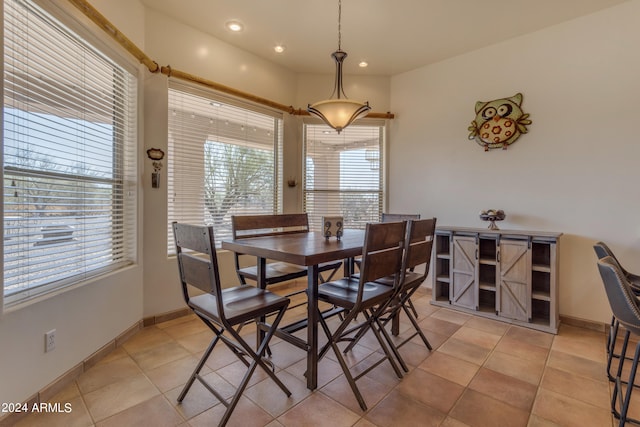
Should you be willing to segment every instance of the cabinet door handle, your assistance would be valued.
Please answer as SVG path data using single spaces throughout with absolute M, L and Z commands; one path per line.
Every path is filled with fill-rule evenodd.
M 496 253 L 496 260 L 499 264 L 500 260 L 500 253 L 499 249 Z
M 478 250 L 476 247 L 475 252 L 475 259 L 478 260 Z

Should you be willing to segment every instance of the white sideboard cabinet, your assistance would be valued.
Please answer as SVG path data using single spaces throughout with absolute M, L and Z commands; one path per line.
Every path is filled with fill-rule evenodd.
M 558 306 L 558 252 L 561 233 L 545 232 L 534 232 L 523 230 L 496 230 L 461 227 L 438 227 L 436 231 L 432 265 L 432 304 L 557 334 L 559 321 Z

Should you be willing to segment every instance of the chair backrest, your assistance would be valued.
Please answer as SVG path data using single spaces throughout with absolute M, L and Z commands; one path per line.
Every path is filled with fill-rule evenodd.
M 194 286 L 205 292 L 213 294 L 217 296 L 221 294 L 221 288 L 217 258 L 215 247 L 213 227 L 191 225 L 173 222 L 172 225 L 183 295 L 188 305 L 190 297 L 188 285 Z M 222 309 L 221 298 L 216 298 L 218 305 L 218 313 L 223 313 Z
M 382 213 L 381 218 L 381 222 L 396 222 L 406 220 L 413 220 L 420 219 L 420 214 L 408 214 L 386 213 Z
M 233 239 L 238 239 L 265 236 L 269 236 L 305 232 L 309 232 L 308 213 L 296 213 L 294 214 L 253 215 L 235 215 L 231 217 L 232 223 L 232 227 Z
M 640 334 L 640 309 L 637 298 L 633 293 L 629 283 L 620 266 L 614 258 L 610 256 L 606 256 L 598 261 L 598 267 L 613 314 L 619 322 L 636 334 Z
M 594 250 L 598 258 L 598 259 L 602 259 L 608 256 L 612 257 L 618 264 L 622 270 L 623 274 L 628 275 L 628 271 L 624 269 L 617 258 L 609 247 L 604 242 L 598 241 L 594 246 Z
M 405 243 L 405 252 L 403 270 L 411 269 L 424 264 L 424 268 L 423 277 L 426 278 L 429 270 L 431 255 L 435 232 L 436 222 L 436 217 L 427 219 L 409 220 L 407 224 L 407 237 Z
M 374 281 L 384 277 L 391 276 L 395 276 L 394 287 L 399 283 L 406 233 L 406 221 L 400 222 L 376 223 L 369 223 L 366 225 L 365 238 L 362 260 L 360 270 L 360 280 L 361 284 Z M 362 292 L 362 285 L 360 289 Z

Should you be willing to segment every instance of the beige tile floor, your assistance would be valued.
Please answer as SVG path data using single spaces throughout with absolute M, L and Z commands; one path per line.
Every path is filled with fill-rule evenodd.
M 289 399 L 258 369 L 229 422 L 233 426 L 358 426 L 510 426 L 554 426 L 599 427 L 616 425 L 609 411 L 610 385 L 605 376 L 605 335 L 601 333 L 562 324 L 558 336 L 431 306 L 429 290 L 424 289 L 414 298 L 421 326 L 435 349 L 430 352 L 416 338 L 400 349 L 411 370 L 402 380 L 397 379 L 388 363 L 382 364 L 357 382 L 370 409 L 366 412 L 360 410 L 332 353 L 322 360 L 319 367 L 319 388 L 313 392 L 307 390 L 304 382 L 305 356 L 301 350 L 276 339 L 272 342 L 273 358 L 279 376 L 293 393 Z M 52 402 L 71 403 L 73 412 L 66 414 L 32 414 L 18 422 L 17 426 L 216 426 L 225 408 L 197 381 L 181 405 L 175 399 L 213 334 L 195 316 L 187 316 L 145 328 L 82 375 L 54 398 Z M 227 350 L 221 347 L 216 349 L 203 370 L 205 377 L 227 397 L 242 377 L 244 366 Z M 365 337 L 347 358 L 355 371 L 365 367 L 379 356 L 371 337 Z M 290 317 L 303 315 L 304 306 L 290 312 Z M 408 323 L 402 322 L 401 336 L 410 331 Z M 639 416 L 639 401 L 632 409 L 632 416 Z

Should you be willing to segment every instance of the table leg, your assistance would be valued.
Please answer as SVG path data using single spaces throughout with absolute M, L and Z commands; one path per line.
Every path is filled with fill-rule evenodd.
M 257 257 L 257 286 L 262 289 L 266 289 L 266 259 L 261 257 Z M 263 340 L 266 333 L 262 329 L 258 327 L 256 336 L 257 340 L 256 345 L 256 349 L 258 349 Z M 266 317 L 262 316 L 259 321 L 264 323 L 266 321 Z
M 319 269 L 317 265 L 308 266 L 308 287 L 307 291 L 308 299 L 308 320 L 307 329 L 308 333 L 307 342 L 308 346 L 307 363 L 307 388 L 313 390 L 317 388 L 318 364 L 318 323 L 319 319 L 318 306 L 318 295 Z
M 344 276 L 345 277 L 351 277 L 354 271 L 354 258 L 345 258 L 343 262 Z
M 393 316 L 392 321 L 392 327 L 391 331 L 393 336 L 397 336 L 399 335 L 400 317 L 400 311 L 402 310 L 398 310 L 396 314 Z M 398 301 L 397 300 L 392 303 L 394 304 L 398 302 Z

